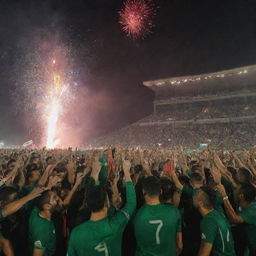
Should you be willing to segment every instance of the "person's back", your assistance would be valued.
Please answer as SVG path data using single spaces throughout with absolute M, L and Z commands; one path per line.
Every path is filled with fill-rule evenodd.
M 150 255 L 167 256 L 176 255 L 176 249 L 177 233 L 181 231 L 181 219 L 180 214 L 177 208 L 170 204 L 159 204 L 155 205 L 146 205 L 141 208 L 137 213 L 134 222 L 135 235 L 137 243 L 136 255 L 140 256 L 145 255 Z
M 212 254 L 213 255 L 235 255 L 234 248 L 234 246 L 232 234 L 230 230 L 230 225 L 224 215 L 215 210 L 211 211 L 211 212 L 204 216 L 201 222 L 202 237 L 202 241 L 205 242 L 213 243 Z
M 105 218 L 101 220 L 95 221 L 90 220 L 83 223 L 76 227 L 72 232 L 72 236 L 70 242 L 71 244 L 75 243 L 77 245 L 74 249 L 76 253 L 73 255 L 93 256 L 99 255 L 99 252 L 105 252 L 105 255 L 121 255 L 121 247 L 116 245 L 121 244 L 122 234 L 127 223 L 126 218 L 124 213 L 121 212 L 117 213 L 120 216 L 114 216 L 111 218 Z
M 136 196 L 134 187 L 131 181 L 129 172 L 130 170 L 130 165 L 129 161 L 124 161 L 124 170 L 126 182 L 126 203 L 124 208 L 114 214 L 110 217 L 107 216 L 109 205 L 109 203 L 106 190 L 101 186 L 97 186 L 89 190 L 86 196 L 86 201 L 88 208 L 92 211 L 90 220 L 83 223 L 73 229 L 71 234 L 67 256 L 91 256 L 102 255 L 121 256 L 121 248 L 122 234 L 128 222 L 136 207 Z
M 181 219 L 179 211 L 170 203 L 161 204 L 160 202 L 161 184 L 159 179 L 153 176 L 151 176 L 144 179 L 142 183 L 142 188 L 145 201 L 145 205 L 140 208 L 134 218 L 134 229 L 137 245 L 135 256 L 146 256 L 150 255 L 165 256 L 170 256 L 175 255 L 181 251 L 182 247 L 181 224 Z M 173 192 L 171 188 L 168 194 L 168 199 L 172 198 Z
M 225 216 L 213 208 L 216 203 L 216 195 L 215 191 L 208 187 L 201 187 L 194 196 L 193 200 L 195 206 L 201 214 L 203 218 L 200 224 L 201 236 L 201 244 L 198 256 L 218 255 L 227 256 L 235 256 L 234 244 L 232 234 L 230 229 L 230 225 Z

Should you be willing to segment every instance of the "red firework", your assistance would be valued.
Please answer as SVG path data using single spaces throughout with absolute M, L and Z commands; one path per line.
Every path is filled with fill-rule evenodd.
M 123 8 L 122 9 L 119 13 L 120 17 L 119 23 L 122 25 L 122 29 L 126 32 L 128 36 L 132 37 L 133 39 L 142 38 L 151 33 L 154 26 L 153 21 L 156 13 L 155 9 L 155 5 L 153 1 L 154 0 L 127 0 L 124 4 Z

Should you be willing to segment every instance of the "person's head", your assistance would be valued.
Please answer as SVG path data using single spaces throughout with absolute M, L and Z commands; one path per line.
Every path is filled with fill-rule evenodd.
M 18 191 L 15 188 L 11 187 L 3 187 L 5 188 L 1 188 L 0 193 L 0 206 L 3 207 L 8 204 L 12 202 L 17 199 L 18 195 Z
M 173 200 L 173 195 L 175 191 L 175 187 L 173 183 L 167 178 L 164 178 L 164 177 L 160 179 L 161 186 L 161 190 L 160 201 L 163 203 L 169 202 Z
M 240 183 L 251 183 L 252 181 L 252 176 L 249 170 L 245 168 L 239 168 L 239 170 L 237 172 L 236 176 L 236 180 Z
M 140 163 L 138 166 L 137 164 L 134 168 L 134 173 L 137 174 L 141 173 L 143 171 L 143 167 Z
M 26 181 L 27 183 L 32 185 L 37 184 L 41 176 L 41 172 L 38 168 L 36 164 L 30 164 L 27 166 Z
M 66 170 L 63 168 L 54 168 L 53 172 L 53 176 L 55 176 L 59 177 L 60 181 L 58 184 L 58 186 L 60 186 L 66 175 Z
M 95 186 L 87 191 L 86 196 L 86 204 L 90 211 L 94 213 L 100 212 L 109 208 L 109 203 L 108 196 L 107 192 L 105 188 L 101 186 Z
M 159 198 L 161 191 L 161 186 L 160 181 L 157 177 L 153 176 L 150 176 L 144 179 L 143 178 L 142 184 L 142 188 L 144 197 L 154 198 L 157 197 Z
M 14 159 L 10 159 L 7 164 L 7 168 L 10 172 L 11 171 L 15 168 L 16 160 Z
M 196 173 L 192 173 L 190 177 L 190 182 L 192 187 L 198 186 L 202 186 L 203 184 L 203 179 L 201 175 L 199 173 L 195 172 Z
M 193 203 L 195 207 L 196 208 L 200 211 L 206 210 L 207 211 L 213 210 L 216 200 L 216 195 L 214 190 L 208 187 L 201 187 L 195 194 L 193 198 Z
M 30 161 L 31 164 L 39 164 L 40 160 L 40 157 L 36 155 L 32 157 Z
M 250 203 L 254 201 L 256 197 L 256 189 L 252 184 L 248 183 L 242 183 L 244 184 L 240 184 L 238 187 L 237 193 L 235 193 L 235 198 L 238 202 L 240 204 L 246 203 Z
M 49 156 L 46 158 L 46 162 L 48 166 L 49 165 L 51 164 L 51 165 L 55 163 L 56 162 L 53 156 Z
M 58 203 L 58 197 L 55 192 L 48 190 L 49 191 L 44 191 L 41 195 L 41 196 L 35 199 L 35 204 L 39 209 L 41 211 L 48 211 L 53 212 L 57 209 Z
M 231 166 L 227 166 L 227 169 L 231 174 L 234 180 L 236 177 L 236 169 L 235 168 Z

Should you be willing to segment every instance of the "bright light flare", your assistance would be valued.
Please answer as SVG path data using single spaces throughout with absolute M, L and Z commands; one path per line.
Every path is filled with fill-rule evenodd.
M 47 136 L 46 147 L 49 148 L 53 148 L 57 146 L 58 126 L 59 117 L 61 113 L 62 107 L 63 98 L 68 88 L 68 86 L 62 83 L 60 75 L 54 75 L 54 80 L 53 78 L 54 84 L 50 88 L 50 90 L 47 99 L 49 100 L 49 104 L 47 110 Z
M 119 22 L 122 26 L 123 31 L 127 33 L 128 36 L 134 39 L 143 38 L 147 35 L 151 33 L 154 26 L 154 25 L 153 21 L 156 14 L 156 10 L 155 12 L 156 7 L 153 1 L 154 0 L 127 0 L 124 4 L 124 6 L 120 12 L 119 13 L 120 17 Z
M 50 106 L 50 111 L 47 122 L 47 142 L 46 144 L 47 148 L 54 148 L 56 145 L 55 141 L 56 137 L 57 126 L 58 118 L 60 110 L 60 104 L 56 98 L 56 101 L 53 101 Z

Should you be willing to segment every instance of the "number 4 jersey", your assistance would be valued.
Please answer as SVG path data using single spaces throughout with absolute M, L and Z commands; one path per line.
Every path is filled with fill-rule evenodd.
M 159 256 L 176 256 L 176 249 L 177 233 L 181 231 L 181 217 L 179 212 L 177 208 L 170 204 L 159 204 L 157 205 L 144 205 L 137 213 L 134 220 L 134 225 L 135 235 L 137 243 L 136 256 L 156 255 Z
M 70 240 L 68 251 L 68 256 L 121 256 L 121 244 L 122 236 L 124 229 L 135 209 L 136 205 L 136 196 L 134 188 L 132 182 L 126 182 L 126 203 L 124 208 L 116 213 L 112 217 L 107 217 L 98 221 L 87 221 L 73 229 Z

